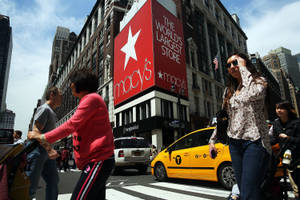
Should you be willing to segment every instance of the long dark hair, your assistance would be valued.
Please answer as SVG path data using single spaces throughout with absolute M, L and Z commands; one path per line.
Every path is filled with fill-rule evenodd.
M 276 103 L 276 109 L 278 108 L 282 109 L 287 110 L 288 114 L 288 119 L 290 120 L 297 119 L 297 116 L 294 109 L 292 105 L 289 101 L 285 100 L 286 101 L 283 101 Z
M 230 99 L 236 90 L 238 86 L 238 81 L 228 73 L 227 74 L 226 81 L 226 85 L 228 89 L 227 92 L 227 94 L 225 94 L 224 102 L 224 106 L 227 106 Z M 247 55 L 243 53 L 235 52 L 237 53 L 234 53 L 226 59 L 228 60 L 231 57 L 235 55 L 245 60 L 247 69 L 251 74 L 252 78 L 253 76 L 254 81 L 261 78 L 261 74 L 257 71 L 255 67 L 252 63 Z

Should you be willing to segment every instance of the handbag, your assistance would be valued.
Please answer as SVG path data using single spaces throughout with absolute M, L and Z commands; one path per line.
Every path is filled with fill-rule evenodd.
M 228 123 L 228 119 L 229 119 L 227 111 L 224 108 L 216 113 L 217 123 L 217 140 L 218 140 L 222 143 L 227 143 L 228 139 L 227 133 Z

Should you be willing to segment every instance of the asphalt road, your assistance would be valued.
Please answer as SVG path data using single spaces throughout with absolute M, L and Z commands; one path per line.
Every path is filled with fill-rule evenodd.
M 150 168 L 147 174 L 139 174 L 138 170 L 133 170 L 128 169 L 121 172 L 119 174 L 110 176 L 107 182 L 107 192 L 109 197 L 111 197 L 107 199 L 114 199 L 111 195 L 122 195 L 118 192 L 121 192 L 127 195 L 129 200 L 134 199 L 148 199 L 146 200 L 169 199 L 165 197 L 161 198 L 166 195 L 176 195 L 179 197 L 175 199 L 183 200 L 186 196 L 189 199 L 211 199 L 215 200 L 220 199 L 224 199 L 229 193 L 229 191 L 225 191 L 218 183 L 201 181 L 173 179 L 167 182 L 157 182 L 154 177 L 150 173 Z M 58 198 L 62 200 L 69 199 L 75 185 L 80 175 L 80 171 L 72 171 L 66 172 L 59 173 L 60 180 L 59 185 L 59 191 L 60 197 Z M 40 186 L 37 192 L 36 199 L 41 200 L 45 199 L 45 185 L 44 181 L 40 181 Z M 204 198 L 200 198 L 198 194 L 194 194 L 194 192 L 198 192 L 200 191 L 204 191 Z M 217 196 L 212 198 L 213 194 L 220 192 L 219 196 Z M 116 198 L 116 199 L 123 200 L 122 197 Z M 181 199 L 178 195 L 184 195 Z M 206 190 L 211 190 L 208 194 Z M 156 197 L 152 197 L 152 195 L 156 195 Z M 146 195 L 148 191 L 150 194 Z M 179 189 L 179 191 L 175 189 Z M 151 189 L 153 192 L 151 193 Z

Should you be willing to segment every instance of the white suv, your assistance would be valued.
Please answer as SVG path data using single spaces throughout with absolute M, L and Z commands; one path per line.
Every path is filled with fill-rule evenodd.
M 140 173 L 146 173 L 148 166 L 150 162 L 151 149 L 149 145 L 145 140 L 144 138 L 140 137 L 122 137 L 114 139 L 115 148 L 114 152 L 115 156 L 115 168 L 114 173 L 118 172 L 120 169 L 125 168 L 133 168 L 138 169 Z

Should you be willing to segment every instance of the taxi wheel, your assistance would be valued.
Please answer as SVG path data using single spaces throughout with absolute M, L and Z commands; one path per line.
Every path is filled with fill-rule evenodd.
M 231 190 L 232 186 L 236 183 L 236 179 L 235 178 L 233 169 L 231 164 L 229 163 L 225 163 L 221 165 L 218 170 L 218 177 L 219 181 L 222 185 L 222 186 L 228 190 Z
M 157 163 L 155 166 L 154 170 L 154 174 L 158 181 L 165 181 L 167 178 L 167 176 L 165 168 L 162 163 Z

